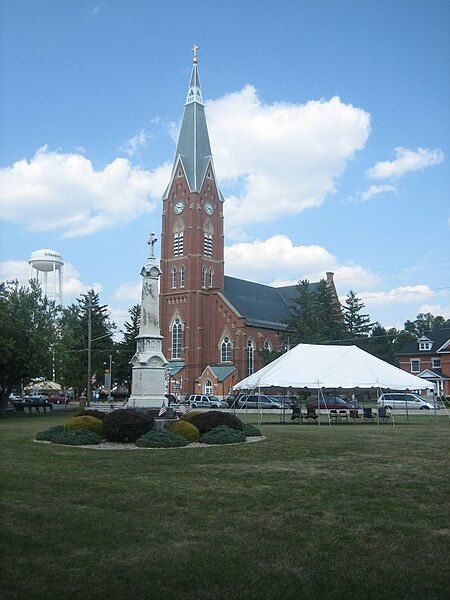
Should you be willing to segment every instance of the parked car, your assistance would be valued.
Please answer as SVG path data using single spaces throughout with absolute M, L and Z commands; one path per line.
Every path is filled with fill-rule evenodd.
M 296 400 L 291 396 L 279 396 L 275 395 L 277 396 L 269 396 L 272 398 L 276 400 L 286 407 L 286 409 L 291 408 L 298 405 L 299 404 L 297 400 Z
M 226 401 L 221 400 L 215 396 L 211 395 L 202 394 L 190 395 L 188 402 L 192 408 L 211 408 L 215 409 L 228 408 L 228 405 Z
M 240 408 L 256 408 L 260 407 L 262 409 L 283 409 L 284 404 L 276 398 L 271 396 L 254 394 L 255 395 L 242 396 L 238 398 L 236 405 Z
M 48 402 L 55 404 L 65 404 L 66 402 L 66 398 L 64 395 L 60 394 L 53 394 L 47 397 Z M 69 402 L 69 398 L 67 398 L 67 402 Z
M 392 393 L 388 394 L 381 394 L 377 401 L 377 405 L 385 407 L 391 410 L 399 409 L 420 410 L 434 410 L 435 407 L 433 403 L 429 401 L 417 394 L 407 393 Z M 436 409 L 440 409 L 439 403 L 436 403 Z
M 340 397 L 332 396 L 326 396 L 320 398 L 320 409 L 331 409 L 338 410 L 347 409 L 345 410 L 354 409 L 360 410 L 363 408 L 356 403 L 350 402 Z M 307 403 L 307 408 L 311 408 L 317 409 L 318 405 L 317 399 L 309 399 Z

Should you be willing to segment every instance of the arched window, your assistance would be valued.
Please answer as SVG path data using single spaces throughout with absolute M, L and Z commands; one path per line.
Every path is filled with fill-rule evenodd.
M 230 340 L 227 336 L 223 338 L 221 345 L 221 362 L 231 362 L 232 358 L 232 345 Z
M 173 266 L 171 270 L 171 274 L 172 288 L 175 289 L 176 287 L 176 282 L 177 270 L 175 266 Z
M 271 352 L 273 351 L 273 347 L 269 339 L 266 339 L 264 343 L 264 350 L 269 351 L 267 352 Z
M 204 246 L 203 253 L 204 251 L 204 256 L 208 257 L 212 257 L 213 253 L 213 237 L 212 233 L 204 232 Z
M 179 281 L 180 286 L 182 289 L 185 285 L 185 269 L 184 265 L 181 265 L 179 268 L 179 276 L 180 274 Z
M 202 287 L 205 288 L 206 288 L 207 272 L 207 268 L 208 267 L 204 266 L 202 268 Z
M 214 272 L 213 268 L 210 268 L 209 271 L 209 286 L 210 288 L 214 287 Z
M 206 379 L 203 386 L 204 390 L 203 394 L 211 395 L 213 391 L 213 385 L 210 379 Z
M 173 245 L 173 252 L 174 256 L 182 256 L 184 251 L 184 231 L 179 231 L 181 232 L 175 232 L 174 234 Z
M 252 339 L 248 339 L 246 350 L 247 360 L 247 376 L 253 374 L 254 370 L 254 347 Z
M 172 327 L 172 359 L 177 359 L 181 358 L 182 348 L 182 327 L 180 319 L 177 317 L 174 321 Z

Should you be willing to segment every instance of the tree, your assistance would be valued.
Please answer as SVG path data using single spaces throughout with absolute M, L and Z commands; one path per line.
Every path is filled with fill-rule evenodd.
M 293 299 L 291 306 L 291 315 L 286 324 L 293 332 L 294 344 L 299 342 L 308 343 L 315 341 L 316 334 L 315 330 L 316 326 L 314 296 L 311 290 L 309 280 L 300 280 L 296 287 L 297 297 Z
M 56 309 L 53 302 L 49 302 L 43 294 L 39 285 L 35 281 L 30 282 L 29 287 L 20 286 L 16 280 L 0 284 L 0 381 L 2 394 L 1 401 L 1 416 L 6 415 L 7 400 L 13 389 L 19 387 L 23 381 L 40 376 L 51 379 L 52 371 L 53 343 L 56 337 L 55 319 Z
M 397 345 L 397 339 L 400 333 L 396 328 L 392 328 L 387 331 L 380 323 L 376 322 L 373 325 L 370 335 L 367 341 L 367 351 L 379 358 L 391 364 L 398 366 L 398 360 L 396 355 Z
M 348 335 L 342 314 L 340 305 L 337 301 L 331 289 L 326 280 L 322 279 L 316 286 L 314 295 L 314 299 L 316 307 L 315 317 L 316 325 L 315 329 L 316 333 L 316 337 L 315 341 L 319 343 L 324 343 L 334 341 L 340 341 Z
M 286 321 L 287 325 L 293 332 L 292 336 L 295 343 L 321 343 L 342 339 L 347 334 L 339 304 L 326 281 L 322 279 L 313 289 L 307 280 L 301 280 L 296 288 L 298 295 L 292 302 L 291 309 L 291 317 Z
M 108 309 L 106 305 L 100 305 L 99 296 L 93 289 L 79 297 L 74 303 L 63 309 L 58 325 L 59 333 L 59 339 L 57 349 L 58 360 L 57 367 L 57 374 L 61 382 L 67 386 L 75 387 L 79 390 L 83 390 L 87 384 L 87 358 L 88 336 L 88 325 L 89 311 L 91 314 L 91 347 L 92 351 L 91 368 L 91 375 L 98 382 L 102 380 L 107 364 L 107 355 L 113 351 L 113 334 L 116 327 L 108 315 Z
M 125 322 L 124 327 L 125 329 L 123 339 L 115 345 L 116 357 L 114 363 L 113 375 L 115 379 L 121 382 L 131 382 L 131 377 L 132 369 L 130 361 L 136 351 L 136 337 L 139 333 L 140 317 L 140 305 L 136 304 L 128 310 L 130 316 L 129 321 Z
M 433 330 L 445 326 L 450 326 L 450 320 L 446 320 L 441 316 L 435 316 L 430 313 L 419 313 L 414 321 L 407 320 L 404 325 L 404 330 L 411 335 L 413 339 L 418 339 Z
M 370 318 L 368 314 L 361 314 L 361 310 L 365 307 L 364 303 L 360 300 L 354 292 L 350 290 L 347 295 L 343 308 L 344 318 L 344 322 L 351 338 L 366 338 L 369 334 L 373 326 L 370 322 Z

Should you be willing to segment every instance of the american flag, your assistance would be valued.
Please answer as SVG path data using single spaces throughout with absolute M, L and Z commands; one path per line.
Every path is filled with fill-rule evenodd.
M 167 409 L 165 405 L 162 405 L 158 414 L 158 416 L 161 416 L 165 414 L 167 410 Z
M 182 404 L 181 405 L 175 408 L 175 412 L 179 413 L 180 414 L 185 414 L 187 411 L 186 405 Z

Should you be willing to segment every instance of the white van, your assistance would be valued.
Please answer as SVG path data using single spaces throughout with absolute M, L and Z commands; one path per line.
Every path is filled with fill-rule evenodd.
M 391 410 L 399 409 L 406 410 L 434 410 L 434 406 L 433 403 L 428 401 L 419 395 L 410 393 L 391 393 L 389 394 L 383 394 L 378 398 L 377 403 L 378 406 L 385 407 Z M 437 404 L 436 409 L 441 408 Z

